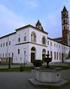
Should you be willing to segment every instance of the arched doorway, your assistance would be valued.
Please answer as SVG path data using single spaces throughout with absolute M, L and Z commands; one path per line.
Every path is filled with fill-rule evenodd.
M 31 63 L 33 63 L 35 59 L 36 51 L 35 47 L 32 47 L 31 50 Z
M 46 50 L 44 48 L 42 51 L 42 59 L 43 61 L 46 55 Z

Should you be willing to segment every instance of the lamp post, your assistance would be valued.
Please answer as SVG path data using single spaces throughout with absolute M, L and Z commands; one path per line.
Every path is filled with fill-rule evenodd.
M 22 62 L 22 58 L 20 58 L 21 63 L 20 64 L 20 70 L 22 73 L 23 69 Z
M 8 67 L 10 70 L 11 66 L 11 59 L 12 58 L 8 57 L 9 63 L 9 67 Z

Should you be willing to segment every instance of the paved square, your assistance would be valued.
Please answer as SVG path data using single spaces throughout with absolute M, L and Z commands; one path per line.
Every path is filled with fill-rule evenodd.
M 36 87 L 38 86 L 33 86 L 28 80 L 28 79 L 33 77 L 32 73 L 30 72 L 0 72 L 0 89 L 53 89 L 53 87 L 50 88 L 50 87 L 45 88 L 47 87 L 38 87 L 40 86 Z M 60 87 L 55 87 L 55 89 L 69 89 L 70 87 L 70 83 L 66 84 Z

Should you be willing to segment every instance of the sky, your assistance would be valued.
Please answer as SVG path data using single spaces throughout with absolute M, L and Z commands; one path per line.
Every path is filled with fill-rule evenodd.
M 28 24 L 31 24 L 35 26 L 36 23 L 39 19 L 45 31 L 48 32 L 48 36 L 52 38 L 59 37 L 63 36 L 62 35 L 62 31 L 61 18 L 61 12 L 64 6 L 66 6 L 67 10 L 70 11 L 70 5 L 70 0 L 0 0 L 0 36 L 1 36 L 11 33 L 15 31 L 15 29 L 19 28 Z M 70 14 L 70 13 L 69 11 L 69 16 Z

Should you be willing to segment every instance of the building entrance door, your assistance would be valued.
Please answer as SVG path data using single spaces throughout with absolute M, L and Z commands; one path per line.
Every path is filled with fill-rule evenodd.
M 35 53 L 31 53 L 31 63 L 33 63 L 35 59 Z
M 36 51 L 34 47 L 32 47 L 31 50 L 31 63 L 33 63 L 35 59 L 35 55 Z

